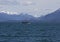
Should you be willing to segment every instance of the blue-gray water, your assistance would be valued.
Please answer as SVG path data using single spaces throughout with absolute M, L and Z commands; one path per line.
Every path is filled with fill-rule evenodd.
M 46 24 L 46 23 L 44 24 L 40 23 L 42 24 L 38 23 L 40 24 L 36 23 L 29 24 L 15 23 L 10 22 L 12 23 L 5 22 L 7 23 L 0 23 L 0 42 L 60 42 L 60 24 Z

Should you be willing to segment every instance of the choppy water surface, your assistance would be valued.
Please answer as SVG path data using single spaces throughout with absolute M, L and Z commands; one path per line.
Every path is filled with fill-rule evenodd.
M 60 24 L 56 25 L 58 24 L 55 25 L 49 24 L 44 23 L 46 24 L 39 24 L 35 23 L 29 24 L 15 23 L 9 23 L 5 22 L 7 23 L 0 23 L 0 42 L 60 42 Z

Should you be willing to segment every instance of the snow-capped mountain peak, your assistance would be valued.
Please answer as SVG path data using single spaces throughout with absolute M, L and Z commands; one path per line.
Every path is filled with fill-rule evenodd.
M 0 13 L 5 13 L 11 15 L 16 14 L 17 15 L 19 13 L 15 12 L 5 11 L 0 11 Z

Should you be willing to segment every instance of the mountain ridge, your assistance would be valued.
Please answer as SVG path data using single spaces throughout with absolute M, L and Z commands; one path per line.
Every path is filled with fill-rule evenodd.
M 17 14 L 10 15 L 6 13 L 0 13 L 0 22 L 3 21 L 11 21 L 9 20 L 14 21 L 14 20 L 17 21 L 34 21 L 35 20 L 36 22 L 36 17 L 33 16 L 26 13 L 26 14 L 21 13 L 20 15 L 15 15 Z
M 5 21 L 14 21 L 12 22 L 17 21 L 22 22 L 23 21 L 36 22 L 51 22 L 60 23 L 60 9 L 59 9 L 54 12 L 50 13 L 47 15 L 41 17 L 37 17 L 39 18 L 33 16 L 26 13 L 22 13 L 19 15 L 15 15 L 17 14 L 10 15 L 6 13 L 2 12 L 1 14 L 0 12 L 0 22 Z
M 41 18 L 40 21 L 46 22 L 50 22 L 54 23 L 52 22 L 56 23 L 60 23 L 60 9 L 56 10 L 56 11 L 44 16 L 44 17 Z

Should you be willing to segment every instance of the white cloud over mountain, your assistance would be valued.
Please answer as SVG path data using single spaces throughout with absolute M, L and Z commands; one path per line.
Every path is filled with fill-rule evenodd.
M 21 13 L 22 12 L 30 13 L 32 15 L 36 15 L 37 16 L 42 15 L 46 15 L 44 14 L 50 13 L 54 11 L 59 8 L 60 8 L 60 0 L 0 0 L 0 11 L 4 10 L 7 11 L 11 12 L 9 11 Z M 47 9 L 48 9 L 48 10 L 47 11 Z

